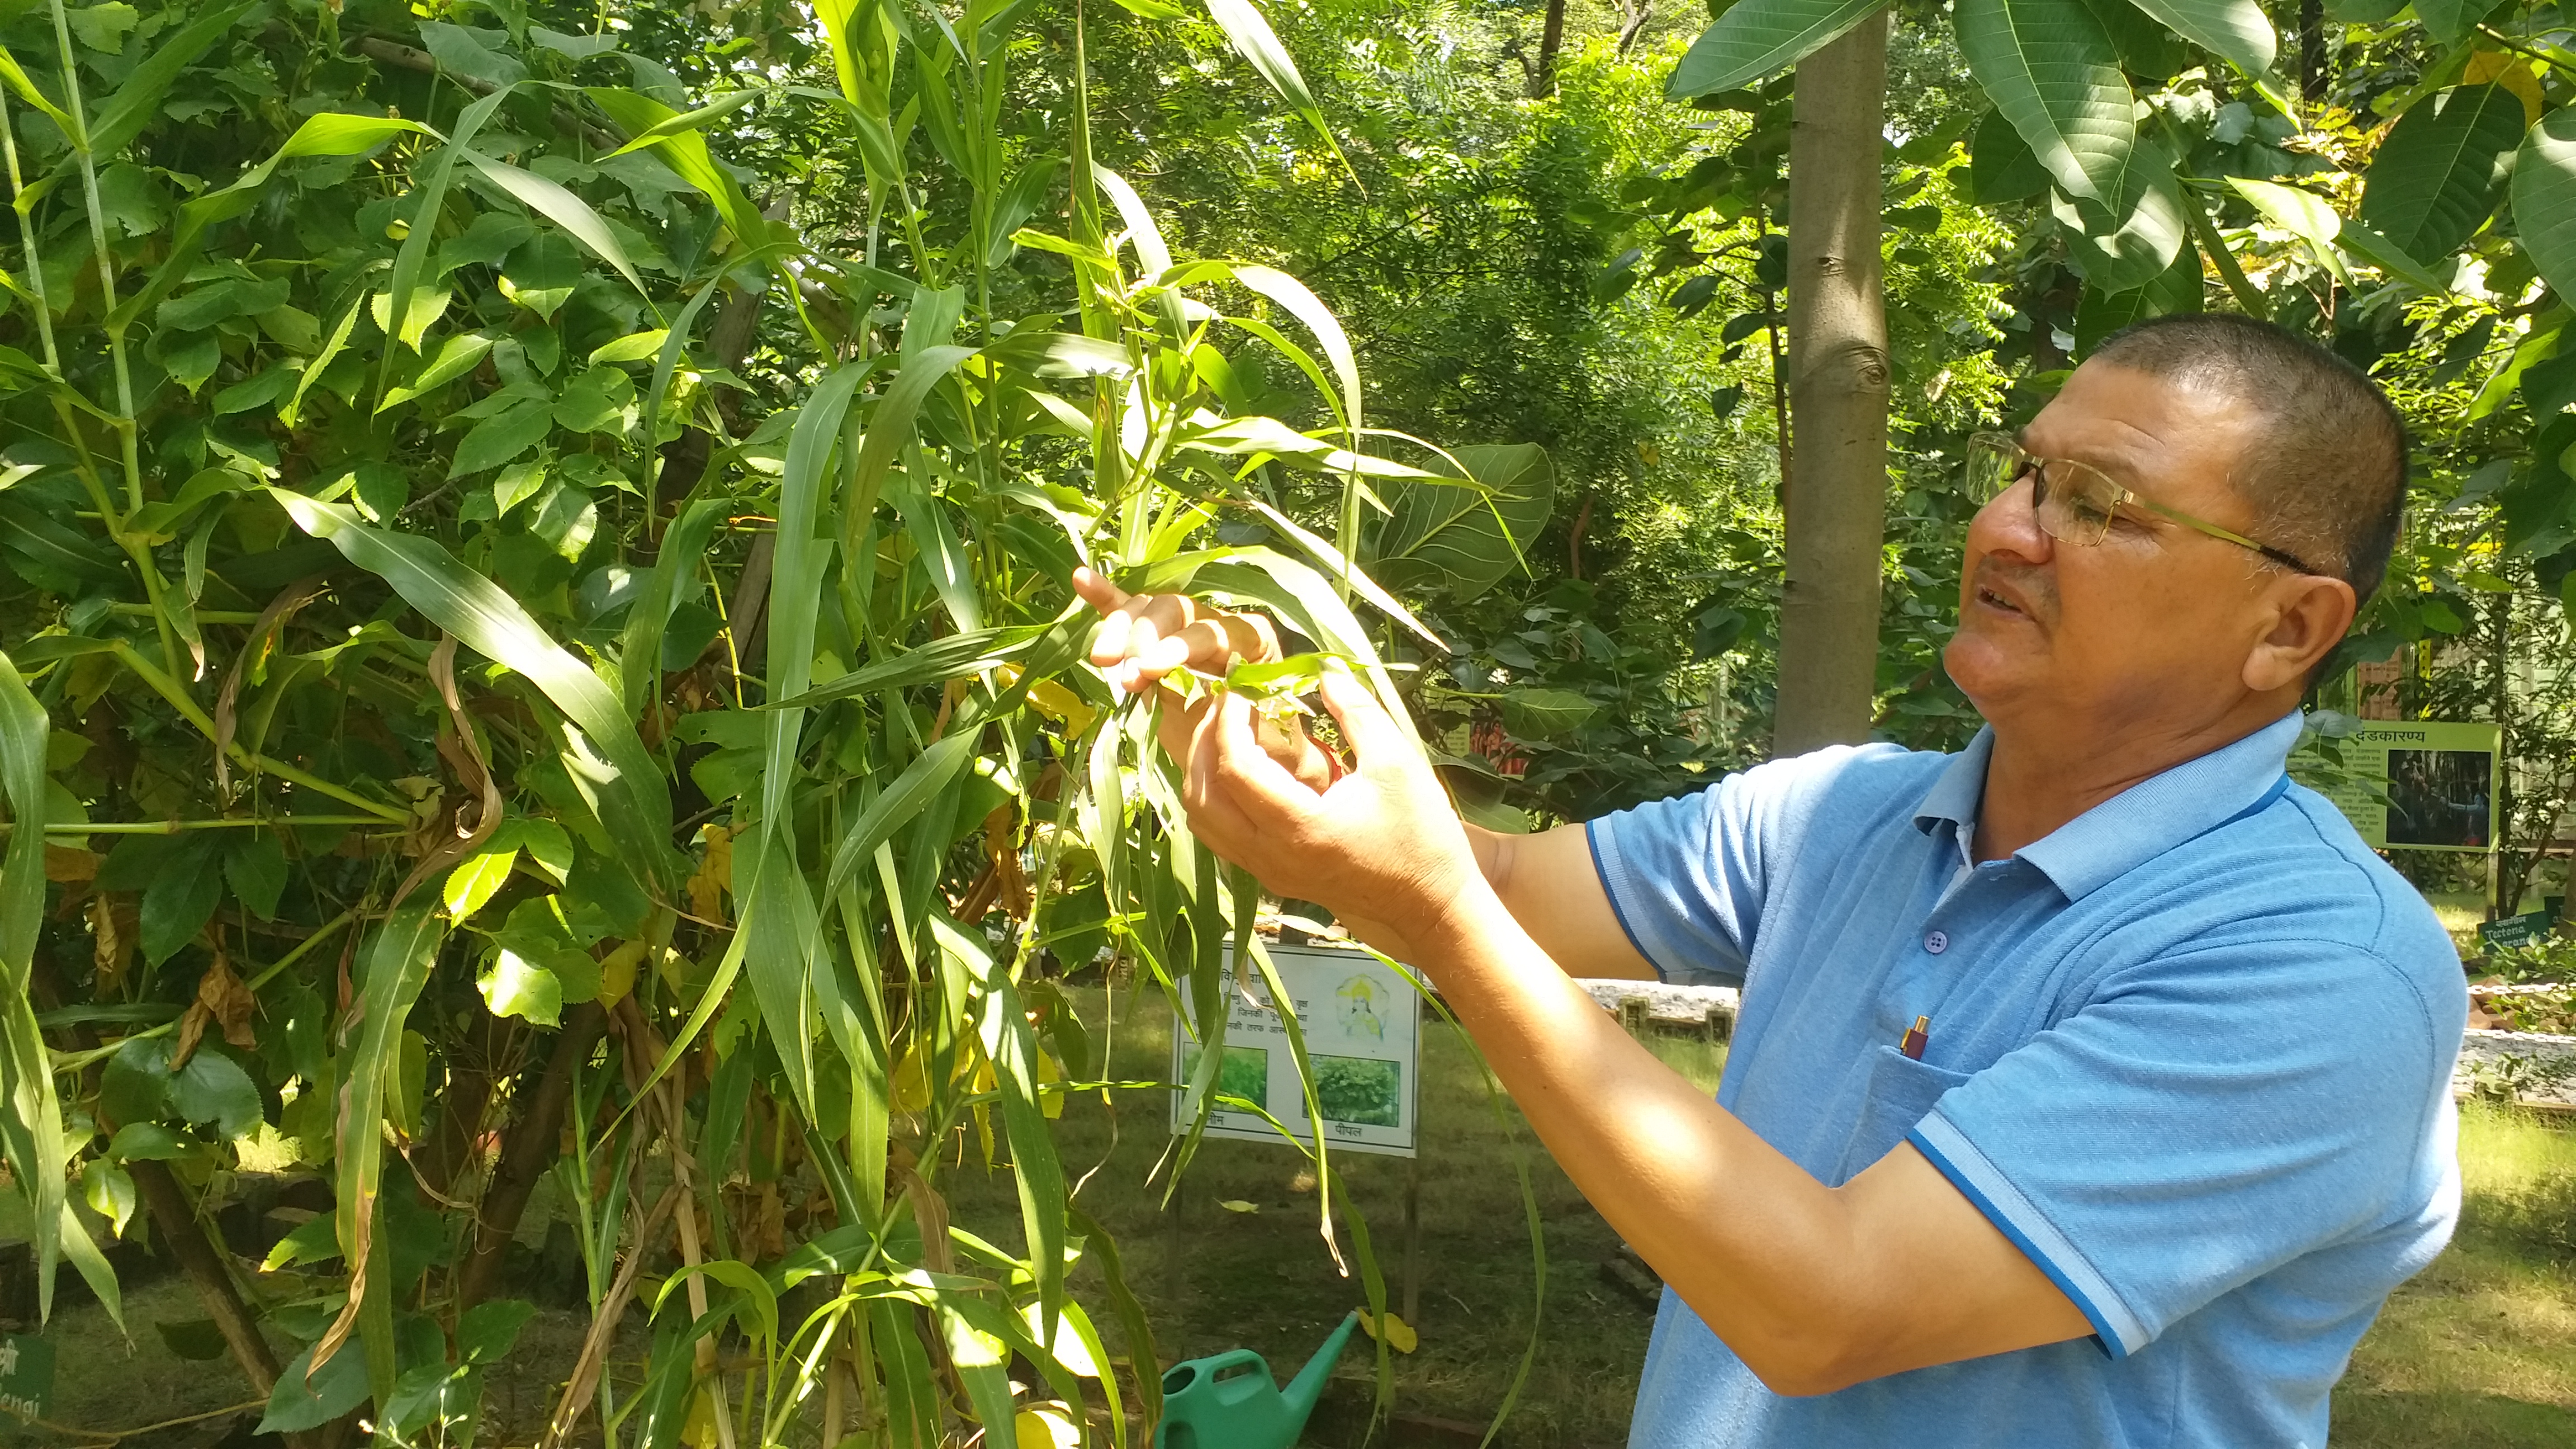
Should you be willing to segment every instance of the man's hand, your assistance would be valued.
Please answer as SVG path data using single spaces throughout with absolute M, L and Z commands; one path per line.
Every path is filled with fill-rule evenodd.
M 1209 698 L 1189 704 L 1162 682 L 1169 673 L 1182 669 L 1221 679 L 1236 661 L 1265 662 L 1284 657 L 1274 625 L 1259 615 L 1224 612 L 1178 594 L 1130 595 L 1095 571 L 1077 567 L 1071 578 L 1076 593 L 1103 615 L 1088 658 L 1115 686 L 1133 693 L 1160 690 L 1162 742 L 1174 761 L 1187 764 L 1193 731 L 1208 710 Z M 1259 743 L 1289 774 L 1315 792 L 1324 789 L 1339 773 L 1337 761 L 1307 736 L 1293 717 L 1279 720 L 1263 714 L 1254 724 Z
M 1411 960 L 1482 874 L 1466 830 L 1425 758 L 1355 677 L 1334 660 L 1321 677 L 1321 697 L 1357 756 L 1357 767 L 1320 791 L 1299 779 L 1256 739 L 1254 706 L 1240 694 L 1222 694 L 1196 720 L 1186 757 L 1184 796 L 1194 832 L 1222 856 L 1247 868 L 1273 895 L 1321 903 L 1363 940 L 1398 959 Z

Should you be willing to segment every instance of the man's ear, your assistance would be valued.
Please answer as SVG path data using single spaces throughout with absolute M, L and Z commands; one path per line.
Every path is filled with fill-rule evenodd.
M 2245 662 L 2242 679 L 2249 690 L 2262 694 L 2300 685 L 2346 635 L 2358 609 L 2353 587 L 2339 579 L 2313 575 L 2292 575 L 2278 579 L 2266 593 L 2264 602 L 2272 612 L 2271 627 L 2256 641 Z

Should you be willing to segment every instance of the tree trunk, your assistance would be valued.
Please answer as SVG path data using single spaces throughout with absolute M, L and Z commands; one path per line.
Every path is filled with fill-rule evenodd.
M 1530 93 L 1534 99 L 1552 94 L 1556 86 L 1556 68 L 1563 41 L 1566 13 L 1566 0 L 1548 0 L 1537 61 L 1531 73 Z
M 1786 505 L 1786 571 L 1780 623 L 1780 665 L 1773 753 L 1785 755 L 1867 738 L 1876 671 L 1885 493 L 1888 366 L 1879 245 L 1887 19 L 1882 12 L 1798 64 L 1790 154 L 1788 330 L 1791 408 L 1796 434 Z
M 2324 47 L 2324 22 L 2322 0 L 2301 0 L 2299 9 L 2300 73 L 2302 99 L 2313 106 L 2324 99 L 2327 83 Z
M 472 1251 L 460 1274 L 456 1306 L 459 1314 L 488 1297 L 498 1284 L 515 1233 L 535 1185 L 559 1154 L 559 1140 L 577 1069 L 588 1059 L 602 1032 L 606 1016 L 596 1004 L 584 1003 L 567 1014 L 541 1077 L 535 1081 L 519 1117 L 509 1131 L 503 1151 L 477 1213 L 478 1224 Z

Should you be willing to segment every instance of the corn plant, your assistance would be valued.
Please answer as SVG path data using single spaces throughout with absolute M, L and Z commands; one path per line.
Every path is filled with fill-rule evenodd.
M 1441 453 L 1370 429 L 1351 346 L 1308 289 L 1271 267 L 1173 256 L 1139 190 L 1090 158 L 1080 15 L 1057 64 L 1071 108 L 1038 144 L 1003 123 L 1034 34 L 1019 5 L 823 0 L 815 74 L 781 63 L 696 95 L 620 30 L 499 3 L 419 14 L 388 4 L 45 4 L 0 21 L 0 123 L 16 216 L 0 342 L 0 767 L 10 822 L 0 900 L 6 1165 L 35 1230 L 47 1303 L 62 1258 L 116 1311 L 105 1240 L 147 1235 L 188 1269 L 275 1429 L 303 1442 L 472 1443 L 481 1381 L 531 1311 L 505 1290 L 508 1245 L 541 1182 L 576 1228 L 593 1324 L 545 1436 L 641 1443 L 1127 1441 L 1159 1412 L 1152 1333 L 1059 1163 L 1049 1125 L 1068 1097 L 1116 1087 L 1061 980 L 1107 961 L 1222 1031 L 1226 941 L 1284 1002 L 1251 926 L 1257 888 L 1192 840 L 1151 714 L 1080 663 L 1089 623 L 1065 583 L 1076 563 L 1261 609 L 1356 668 L 1407 719 L 1381 645 L 1438 646 L 1361 561 L 1498 573 L 1513 541 L 1479 476 L 1544 477 L 1519 451 Z M 252 1159 L 325 1174 L 332 1201 L 241 1275 L 207 1241 L 206 1198 Z M 851 224 L 806 228 L 782 179 L 728 163 L 727 144 L 788 136 L 853 157 Z M 1264 348 L 1312 383 L 1318 428 L 1243 412 L 1229 357 Z M 997 1244 L 949 1221 L 943 1184 L 961 1170 L 1007 1170 L 1018 1189 L 1019 1237 Z M 1247 60 L 1310 122 L 1321 114 L 1259 13 L 1224 0 L 1212 12 Z M 651 1326 L 641 1381 L 608 1373 L 618 1327 L 639 1304 Z M 1340 1259 L 1331 1162 L 1316 1144 L 1323 1237 Z M 1385 1297 L 1356 1222 L 1346 1251 L 1374 1310 Z M 1220 515 L 1261 521 L 1271 544 L 1216 543 Z M 303 1345 L 281 1365 L 252 1325 L 264 1317 Z M 1066 1286 L 1086 1255 L 1103 1269 L 1092 1306 Z M 1117 1319 L 1129 1373 L 1114 1366 L 1096 1311 Z M 1204 1112 L 1220 1050 L 1184 1089 Z

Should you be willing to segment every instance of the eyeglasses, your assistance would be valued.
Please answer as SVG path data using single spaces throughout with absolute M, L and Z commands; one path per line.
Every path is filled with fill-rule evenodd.
M 2330 576 L 2291 554 L 2189 514 L 2146 500 L 2092 467 L 2073 460 L 2037 457 L 2024 450 L 2014 438 L 2000 433 L 1978 433 L 1968 441 L 1966 479 L 1970 495 L 1982 504 L 2029 476 L 2033 482 L 2033 509 L 2041 529 L 2053 538 L 2080 546 L 2093 546 L 2103 541 L 2116 510 L 2125 503 L 2251 551 L 2304 575 Z

